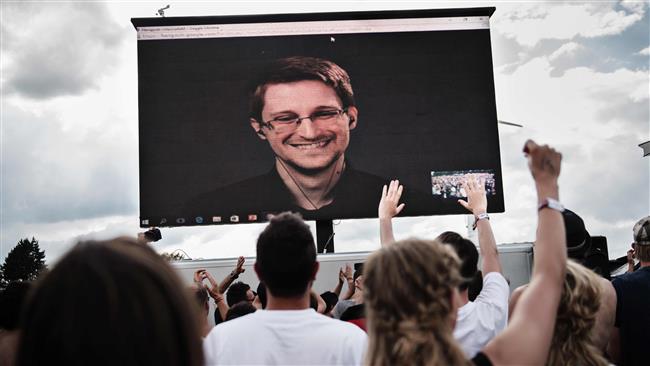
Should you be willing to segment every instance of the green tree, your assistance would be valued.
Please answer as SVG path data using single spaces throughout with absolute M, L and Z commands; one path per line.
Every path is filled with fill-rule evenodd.
M 29 239 L 25 238 L 20 240 L 14 248 L 9 253 L 5 259 L 4 264 L 0 265 L 0 285 L 3 289 L 10 281 L 21 280 L 33 280 L 37 278 L 41 272 L 47 268 L 45 264 L 45 252 L 40 250 L 38 242 L 35 238 Z
M 185 259 L 185 255 L 177 251 L 174 251 L 170 253 L 164 252 L 160 254 L 164 259 L 170 262 L 175 261 L 180 261 Z

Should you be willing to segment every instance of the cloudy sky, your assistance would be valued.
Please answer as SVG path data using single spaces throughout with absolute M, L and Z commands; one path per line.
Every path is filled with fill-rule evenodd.
M 536 222 L 535 193 L 520 149 L 527 137 L 552 144 L 565 154 L 560 183 L 562 203 L 584 217 L 589 233 L 608 237 L 610 257 L 623 256 L 632 239 L 631 228 L 636 220 L 650 213 L 650 158 L 643 158 L 638 144 L 650 140 L 649 63 L 650 8 L 647 2 L 620 1 L 596 2 L 484 2 L 458 3 L 365 1 L 289 2 L 240 1 L 212 3 L 172 2 L 166 16 L 211 15 L 495 6 L 491 29 L 498 114 L 500 119 L 524 124 L 522 129 L 499 125 L 506 212 L 491 217 L 498 243 L 533 241 Z M 36 236 L 51 263 L 81 238 L 106 238 L 121 234 L 134 235 L 138 230 L 138 147 L 136 33 L 129 18 L 154 16 L 156 9 L 169 3 L 165 1 L 141 3 L 109 2 L 1 2 L 0 76 L 1 102 L 0 261 L 20 238 Z M 254 255 L 254 242 L 263 225 L 251 224 L 215 227 L 163 229 L 163 240 L 156 245 L 161 252 L 181 248 L 193 258 L 212 258 Z M 335 225 L 337 251 L 371 250 L 378 247 L 378 225 L 376 220 L 344 220 Z M 432 237 L 447 229 L 464 232 L 465 216 L 396 219 L 396 237 L 412 236 Z

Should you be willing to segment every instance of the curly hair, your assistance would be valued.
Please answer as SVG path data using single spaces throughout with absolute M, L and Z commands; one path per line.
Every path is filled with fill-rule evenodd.
M 595 273 L 570 259 L 567 263 L 567 270 L 557 314 L 557 318 L 549 355 L 546 365 L 605 365 L 609 364 L 594 343 L 592 331 L 595 325 L 597 313 L 600 307 L 601 299 L 601 292 L 599 284 L 599 278 Z
M 462 280 L 459 271 L 460 262 L 453 249 L 436 241 L 428 241 L 413 239 L 407 239 L 383 248 L 370 256 L 365 266 L 364 281 L 364 292 L 367 314 L 369 345 L 366 361 L 368 365 L 456 365 L 470 364 L 453 337 L 453 313 L 452 296 Z

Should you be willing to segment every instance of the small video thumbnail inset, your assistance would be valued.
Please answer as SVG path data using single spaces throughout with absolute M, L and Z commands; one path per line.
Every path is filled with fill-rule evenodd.
M 496 187 L 494 173 L 492 170 L 464 170 L 462 171 L 431 171 L 431 176 L 432 192 L 433 196 L 440 197 L 444 199 L 453 199 L 466 198 L 467 196 L 462 184 L 466 181 L 467 177 L 471 175 L 475 176 L 478 181 L 485 181 L 486 196 L 494 196 L 496 193 Z

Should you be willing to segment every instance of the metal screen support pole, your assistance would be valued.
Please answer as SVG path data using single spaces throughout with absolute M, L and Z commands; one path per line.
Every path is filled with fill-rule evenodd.
M 334 241 L 333 220 L 316 220 L 317 252 L 320 253 L 334 253 Z

